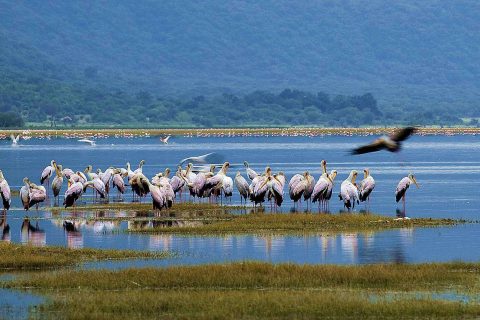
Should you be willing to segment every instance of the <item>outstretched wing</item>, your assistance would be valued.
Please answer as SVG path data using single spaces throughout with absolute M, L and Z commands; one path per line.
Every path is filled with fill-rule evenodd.
M 379 151 L 385 148 L 385 144 L 383 139 L 378 139 L 376 140 L 370 144 L 358 147 L 358 148 L 352 150 L 351 153 L 353 155 L 363 154 L 373 152 Z
M 403 128 L 396 131 L 390 135 L 390 139 L 397 142 L 403 141 L 405 140 L 413 134 L 416 130 L 416 128 L 414 127 L 405 127 L 407 128 Z

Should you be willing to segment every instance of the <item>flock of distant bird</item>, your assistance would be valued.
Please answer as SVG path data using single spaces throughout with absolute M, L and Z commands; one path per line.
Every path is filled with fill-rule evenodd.
M 20 197 L 25 211 L 47 199 L 52 176 L 51 189 L 57 204 L 65 177 L 67 184 L 63 204 L 66 208 L 75 205 L 76 201 L 90 188 L 94 190 L 95 198 L 109 198 L 111 188 L 117 189 L 118 197 L 126 192 L 126 187 L 130 186 L 134 197 L 141 201 L 150 193 L 154 210 L 160 210 L 171 207 L 177 197 L 181 201 L 183 190 L 188 189 L 189 195 L 195 199 L 207 198 L 210 202 L 232 198 L 235 184 L 241 198 L 241 202 L 246 204 L 247 200 L 251 201 L 255 207 L 267 200 L 275 210 L 283 204 L 286 178 L 283 172 L 273 173 L 269 166 L 263 173 L 256 173 L 245 160 L 244 165 L 249 183 L 238 171 L 233 179 L 227 175 L 230 163 L 224 162 L 219 171 L 215 173 L 216 165 L 211 165 L 209 170 L 201 170 L 194 173 L 192 163 L 188 163 L 184 170 L 180 165 L 171 179 L 170 168 L 148 179 L 143 173 L 144 160 L 140 161 L 138 168 L 132 171 L 129 162 L 125 168 L 110 167 L 103 172 L 99 168 L 95 173 L 91 165 L 87 166 L 83 172 L 65 168 L 53 161 L 42 171 L 39 186 L 27 178 L 23 179 L 24 184 L 20 190 Z M 301 174 L 295 174 L 288 183 L 288 195 L 296 207 L 302 199 L 308 204 L 318 202 L 319 209 L 328 210 L 328 205 L 331 198 L 337 171 L 327 172 L 327 163 L 323 159 L 320 163 L 323 174 L 317 180 L 307 171 Z M 375 181 L 368 169 L 363 169 L 364 178 L 358 186 L 356 182 L 358 171 L 352 170 L 347 179 L 341 183 L 339 198 L 348 210 L 354 209 L 359 202 L 368 202 L 371 194 L 375 187 Z M 399 151 L 402 142 L 416 130 L 412 128 L 404 128 L 387 137 L 379 138 L 370 144 L 353 150 L 352 154 L 358 154 L 386 149 L 390 151 Z M 411 184 L 418 185 L 414 175 L 410 174 L 398 183 L 395 194 L 397 203 L 402 199 L 405 212 L 405 194 Z M 0 170 L 0 191 L 5 211 L 10 208 L 11 199 L 10 186 Z M 169 136 L 161 139 L 164 144 L 168 143 Z

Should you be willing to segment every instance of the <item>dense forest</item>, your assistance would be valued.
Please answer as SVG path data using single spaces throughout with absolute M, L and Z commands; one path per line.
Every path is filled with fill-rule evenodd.
M 361 1 L 289 1 L 285 0 L 183 1 L 86 1 L 0 0 L 0 108 L 4 119 L 12 119 L 12 125 L 50 120 L 58 124 L 137 124 L 199 126 L 249 125 L 352 125 L 421 123 L 436 124 L 456 124 L 463 118 L 480 118 L 480 45 L 480 2 L 462 0 L 453 2 L 400 0 L 386 4 L 383 0 Z M 375 100 L 376 108 L 364 107 L 365 100 Z M 18 113 L 14 117 L 4 112 Z
M 140 91 L 132 94 L 119 90 L 110 92 L 100 88 L 82 88 L 60 82 L 46 81 L 36 77 L 23 79 L 11 76 L 6 81 L 0 81 L 0 112 L 10 114 L 12 120 L 9 126 L 20 126 L 23 122 L 61 127 L 105 125 L 151 127 L 167 126 L 174 127 L 268 126 L 287 126 L 291 125 L 328 126 L 394 125 L 411 124 L 421 125 L 430 124 L 453 125 L 463 123 L 460 119 L 446 110 L 435 114 L 427 109 L 408 110 L 399 106 L 379 106 L 374 96 L 370 92 L 359 95 L 330 95 L 324 92 L 310 92 L 292 89 L 285 89 L 279 92 L 257 91 L 241 95 L 226 93 L 207 96 L 200 95 L 189 98 L 176 98 L 155 96 L 147 91 Z

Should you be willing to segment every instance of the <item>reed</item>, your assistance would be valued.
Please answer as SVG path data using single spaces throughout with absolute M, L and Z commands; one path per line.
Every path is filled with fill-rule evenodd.
M 22 245 L 0 242 L 0 270 L 21 270 L 38 269 L 53 268 L 73 265 L 88 261 L 147 258 L 157 259 L 164 258 L 170 255 L 168 252 L 161 252 L 155 253 L 151 252 L 124 250 L 111 250 L 89 249 L 72 249 L 61 247 L 36 247 L 28 245 Z
M 108 317 L 136 319 L 145 318 L 195 318 L 199 319 L 226 318 L 306 318 L 323 317 L 382 318 L 417 317 L 472 318 L 480 316 L 480 306 L 473 300 L 469 303 L 436 299 L 428 295 L 437 292 L 450 292 L 463 293 L 473 299 L 478 296 L 479 290 L 478 280 L 480 264 L 468 263 L 424 264 L 411 265 L 397 264 L 354 266 L 274 264 L 249 262 L 228 264 L 195 266 L 180 266 L 158 269 L 152 268 L 115 271 L 100 270 L 39 273 L 19 278 L 3 284 L 3 287 L 21 289 L 27 287 L 50 298 L 48 303 L 40 307 L 41 315 L 51 317 L 61 315 L 66 318 L 103 318 Z M 419 299 L 412 293 L 423 292 Z

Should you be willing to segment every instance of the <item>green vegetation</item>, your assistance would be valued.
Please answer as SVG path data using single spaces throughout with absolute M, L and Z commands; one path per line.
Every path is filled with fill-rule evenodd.
M 200 127 L 288 125 L 351 126 L 375 124 L 458 124 L 463 117 L 473 125 L 478 125 L 479 52 L 476 45 L 480 40 L 480 35 L 470 31 L 479 29 L 479 7 L 469 2 L 446 3 L 432 0 L 417 2 L 403 0 L 387 5 L 383 1 L 355 2 L 266 1 L 258 2 L 189 1 L 131 2 L 120 3 L 98 2 L 93 3 L 29 1 L 20 3 L 2 0 L 0 15 L 0 113 L 14 112 L 27 122 L 41 125 L 76 126 L 108 125 L 150 127 Z
M 35 247 L 27 245 L 20 245 L 0 242 L 0 270 L 25 270 L 51 268 L 58 267 L 75 265 L 86 261 L 99 260 L 133 259 L 140 258 L 164 258 L 168 256 L 167 252 L 154 253 L 138 251 L 124 250 L 110 250 L 88 249 L 71 249 L 60 247 Z
M 332 232 L 355 231 L 370 231 L 395 228 L 412 227 L 427 227 L 453 225 L 459 223 L 465 223 L 465 221 L 446 219 L 422 219 L 418 218 L 406 220 L 371 214 L 319 214 L 292 213 L 288 214 L 259 214 L 252 213 L 245 215 L 232 215 L 230 219 L 216 220 L 205 220 L 204 224 L 200 224 L 193 226 L 171 227 L 167 228 L 163 227 L 148 229 L 132 230 L 132 232 L 151 233 L 206 234 L 204 235 L 221 234 L 254 233 L 290 233 L 313 232 Z
M 232 319 L 245 318 L 317 318 L 322 317 L 377 318 L 439 318 L 464 319 L 480 317 L 480 306 L 475 302 L 480 292 L 478 280 L 480 268 L 479 264 L 457 263 L 408 265 L 322 266 L 281 264 L 277 265 L 262 263 L 247 262 L 222 265 L 187 266 L 152 269 L 131 269 L 119 271 L 96 270 L 82 271 L 65 271 L 33 274 L 4 283 L 4 287 L 20 289 L 27 287 L 35 292 L 47 295 L 50 299 L 36 310 L 43 316 L 52 318 L 61 314 L 66 318 L 84 319 L 89 318 L 140 319 L 161 318 Z M 433 293 L 461 294 L 472 299 L 469 303 L 432 297 Z
M 10 127 L 23 126 L 23 120 L 17 115 L 22 114 L 26 122 L 34 122 L 38 125 L 63 128 L 69 128 L 73 126 L 89 126 L 97 124 L 124 125 L 143 127 L 225 127 L 306 125 L 321 126 L 399 125 L 412 124 L 420 125 L 429 124 L 454 125 L 463 124 L 462 120 L 447 112 L 435 114 L 418 110 L 412 111 L 402 108 L 389 109 L 378 106 L 375 98 L 369 93 L 359 96 L 329 95 L 323 92 L 316 93 L 286 89 L 278 93 L 257 91 L 244 95 L 225 94 L 176 99 L 156 97 L 146 92 L 134 95 L 123 92 L 113 92 L 97 89 L 89 89 L 40 80 L 35 83 L 25 83 L 15 77 L 4 83 L 0 80 L 0 110 L 11 110 L 15 112 L 4 113 Z M 111 112 L 101 112 L 107 107 Z

